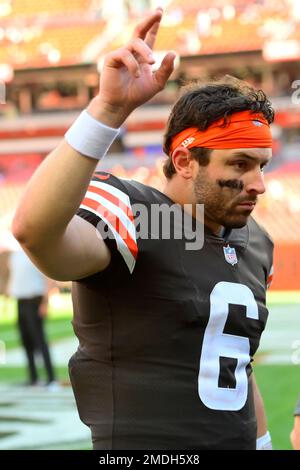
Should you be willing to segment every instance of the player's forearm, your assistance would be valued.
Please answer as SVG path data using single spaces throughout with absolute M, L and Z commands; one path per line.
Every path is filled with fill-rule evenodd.
M 258 438 L 266 434 L 267 430 L 267 421 L 263 400 L 261 394 L 258 387 L 253 372 L 252 377 L 252 381 L 254 400 L 255 412 L 257 420 L 257 436 Z
M 103 103 L 100 95 L 99 95 L 92 99 L 87 108 L 87 110 L 92 117 L 104 124 L 112 128 L 119 128 L 124 122 L 130 114 L 131 110 L 127 108 L 124 104 L 121 106 L 115 106 Z
M 59 236 L 64 232 L 69 222 L 74 215 L 83 197 L 96 166 L 97 160 L 82 156 L 76 151 L 64 140 L 42 163 L 31 179 L 18 207 L 14 219 L 12 228 L 15 237 L 28 248 Z
M 299 416 L 297 415 L 294 420 L 294 426 L 290 436 L 292 445 L 294 450 L 300 450 L 300 414 Z
M 267 429 L 267 420 L 263 400 L 258 387 L 253 373 L 252 375 L 252 384 L 253 390 L 255 411 L 257 422 L 257 431 L 256 450 L 272 450 L 272 442 L 270 434 Z

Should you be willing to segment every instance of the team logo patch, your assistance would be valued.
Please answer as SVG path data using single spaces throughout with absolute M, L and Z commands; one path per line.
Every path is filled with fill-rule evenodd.
M 193 137 L 189 137 L 185 139 L 181 144 L 182 146 L 186 148 L 187 147 L 194 142 L 195 138 Z
M 229 246 L 223 247 L 223 248 L 225 259 L 227 262 L 233 266 L 233 265 L 237 264 L 238 261 L 236 253 L 235 248 L 233 248 L 228 245 Z

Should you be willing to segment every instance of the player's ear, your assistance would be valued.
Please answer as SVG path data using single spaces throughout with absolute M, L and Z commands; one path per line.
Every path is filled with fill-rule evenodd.
M 173 152 L 172 157 L 172 161 L 177 174 L 187 179 L 192 178 L 193 174 L 194 161 L 191 156 L 191 154 L 189 150 L 182 146 L 178 146 Z

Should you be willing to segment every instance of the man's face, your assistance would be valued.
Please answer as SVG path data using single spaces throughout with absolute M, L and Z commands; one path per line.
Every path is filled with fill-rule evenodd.
M 237 149 L 215 150 L 211 151 L 210 161 L 207 167 L 203 167 L 199 166 L 199 170 L 194 182 L 194 191 L 197 204 L 198 203 L 204 204 L 205 222 L 214 229 L 220 225 L 231 228 L 238 228 L 243 227 L 254 208 L 259 195 L 265 192 L 263 169 L 266 164 L 270 161 L 272 154 L 271 149 L 259 148 L 253 149 Z

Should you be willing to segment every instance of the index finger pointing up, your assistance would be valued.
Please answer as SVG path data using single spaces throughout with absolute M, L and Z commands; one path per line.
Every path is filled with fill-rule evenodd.
M 152 48 L 154 44 L 156 38 L 163 12 L 161 8 L 157 8 L 154 12 L 147 17 L 140 23 L 136 27 L 134 31 L 133 38 L 139 38 L 143 39 L 150 48 Z

